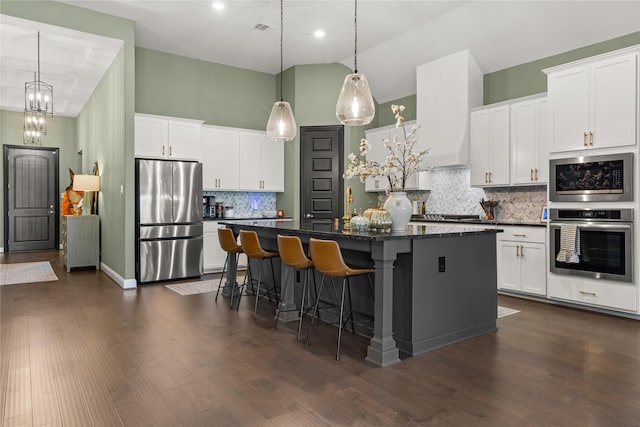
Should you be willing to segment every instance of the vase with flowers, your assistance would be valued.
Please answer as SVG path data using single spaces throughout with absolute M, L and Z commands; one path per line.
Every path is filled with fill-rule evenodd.
M 384 140 L 384 146 L 387 151 L 387 156 L 383 163 L 366 159 L 367 152 L 372 148 L 366 139 L 361 139 L 358 156 L 352 152 L 348 157 L 350 162 L 343 176 L 348 179 L 357 177 L 363 182 L 369 177 L 382 177 L 387 179 L 389 183 L 389 193 L 383 207 L 391 213 L 392 219 L 392 232 L 404 232 L 411 216 L 412 206 L 406 195 L 405 188 L 408 179 L 422 168 L 422 162 L 429 149 L 418 149 L 418 127 L 413 127 L 407 132 L 402 114 L 405 108 L 403 105 L 392 105 L 391 108 L 396 120 L 396 127 L 402 129 L 402 133 L 391 140 Z

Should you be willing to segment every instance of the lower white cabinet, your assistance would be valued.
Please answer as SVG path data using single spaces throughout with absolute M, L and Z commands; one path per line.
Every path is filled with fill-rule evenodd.
M 636 312 L 638 307 L 638 292 L 637 285 L 633 283 L 619 282 L 586 278 L 580 278 L 573 276 L 569 276 L 550 274 L 548 284 L 548 298 L 567 301 L 587 305 L 626 311 Z
M 222 271 L 225 261 L 227 253 L 220 247 L 218 236 L 218 231 L 219 225 L 217 221 L 203 221 L 203 269 L 205 274 L 209 273 Z M 247 263 L 245 254 L 241 254 L 238 260 L 238 266 L 242 268 L 246 267 Z
M 505 231 L 497 234 L 497 285 L 498 289 L 510 290 L 539 295 L 546 296 L 546 279 L 547 275 L 546 260 L 546 228 L 542 227 L 510 226 L 498 226 Z

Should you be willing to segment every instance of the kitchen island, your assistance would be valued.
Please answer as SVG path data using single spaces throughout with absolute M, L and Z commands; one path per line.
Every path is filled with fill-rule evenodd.
M 496 286 L 496 229 L 483 227 L 453 228 L 442 225 L 410 225 L 404 233 L 377 233 L 344 231 L 340 228 L 329 231 L 314 230 L 299 221 L 222 221 L 236 233 L 243 229 L 256 231 L 265 249 L 277 249 L 277 234 L 299 236 L 306 247 L 310 238 L 336 240 L 339 244 L 346 262 L 362 266 L 367 264 L 375 266 L 374 301 L 370 302 L 373 319 L 373 332 L 366 359 L 380 366 L 386 366 L 400 361 L 400 352 L 405 356 L 411 356 L 496 330 L 497 297 Z M 293 294 L 293 275 L 283 273 L 280 280 L 282 297 L 281 310 L 295 308 Z M 230 282 L 235 283 L 235 265 L 229 265 Z

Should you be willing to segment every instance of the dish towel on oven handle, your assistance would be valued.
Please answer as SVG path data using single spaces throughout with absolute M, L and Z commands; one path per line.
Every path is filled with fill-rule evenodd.
M 562 224 L 560 232 L 560 249 L 556 259 L 557 261 L 567 263 L 580 263 L 580 232 L 577 225 Z

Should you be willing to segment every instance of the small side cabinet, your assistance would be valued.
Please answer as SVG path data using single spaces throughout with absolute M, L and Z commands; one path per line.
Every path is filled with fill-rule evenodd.
M 63 251 L 64 262 L 68 273 L 73 267 L 82 267 L 95 266 L 95 270 L 99 270 L 99 249 L 100 245 L 99 238 L 99 216 L 95 215 L 74 216 L 70 215 L 66 215 L 62 217 L 62 226 L 61 239 Z

